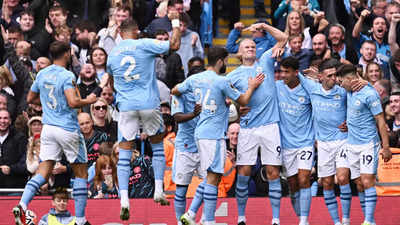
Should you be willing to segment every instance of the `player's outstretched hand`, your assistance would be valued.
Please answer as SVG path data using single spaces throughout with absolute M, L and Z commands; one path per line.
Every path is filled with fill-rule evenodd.
M 202 108 L 201 104 L 195 104 L 195 106 L 193 112 L 194 115 L 197 116 L 201 113 Z
M 109 82 L 109 75 L 110 74 L 106 73 L 102 76 L 99 86 L 102 88 L 104 88 Z
M 392 153 L 389 148 L 383 148 L 383 149 L 380 154 L 382 155 L 382 158 L 384 161 L 385 162 L 391 161 L 390 160 L 392 157 Z
M 345 120 L 343 123 L 338 126 L 339 130 L 342 132 L 347 132 L 348 130 L 347 123 Z
M 86 98 L 89 104 L 92 104 L 96 102 L 97 101 L 97 97 L 96 94 L 92 93 L 90 94 L 86 97 Z
M 256 77 L 252 78 L 254 77 L 249 77 L 248 82 L 248 87 L 251 88 L 255 89 L 259 87 L 264 80 L 265 76 L 264 73 L 262 73 L 258 74 Z

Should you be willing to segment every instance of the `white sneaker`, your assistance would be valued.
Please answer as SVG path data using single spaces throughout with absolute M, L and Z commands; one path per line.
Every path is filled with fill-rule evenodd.
M 190 217 L 188 213 L 187 212 L 183 214 L 180 218 L 181 223 L 184 225 L 196 225 L 196 223 L 194 219 L 195 218 Z
M 280 220 L 275 218 L 273 219 L 272 220 L 271 224 L 274 225 L 280 225 Z
M 348 218 L 343 218 L 342 221 L 342 225 L 350 225 L 350 219 Z
M 342 223 L 338 222 L 339 223 L 335 223 L 335 225 L 342 225 Z
M 165 193 L 159 192 L 157 193 L 156 191 L 154 194 L 154 198 L 153 198 L 156 203 L 160 203 L 162 206 L 169 205 L 170 205 L 170 203 L 166 198 L 164 194 Z

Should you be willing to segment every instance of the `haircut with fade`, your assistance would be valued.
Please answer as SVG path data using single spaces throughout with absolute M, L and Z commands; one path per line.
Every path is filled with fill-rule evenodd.
M 226 49 L 221 47 L 211 47 L 208 52 L 208 56 L 207 54 L 209 66 L 215 66 L 218 60 L 224 60 L 228 55 L 228 53 Z
M 298 34 L 293 34 L 288 37 L 288 42 L 289 42 L 298 37 L 300 37 L 303 41 L 304 39 L 305 38 L 303 33 L 296 33 Z
M 341 66 L 340 66 L 337 71 L 337 76 L 339 77 L 343 77 L 347 75 L 358 76 L 357 71 L 357 67 L 353 66 L 355 65 L 349 64 L 345 64 Z
M 67 43 L 59 41 L 53 41 L 55 42 L 51 43 L 49 49 L 52 60 L 61 58 L 65 53 L 70 51 L 70 47 L 69 43 Z
M 138 30 L 138 25 L 136 21 L 132 19 L 128 19 L 126 20 L 125 20 L 121 23 L 120 28 L 121 32 L 131 32 L 135 30 Z
M 281 66 L 285 68 L 292 68 L 294 70 L 298 70 L 299 68 L 299 60 L 293 56 L 290 56 L 285 58 L 281 61 L 280 66 Z
M 57 187 L 55 191 L 52 196 L 53 201 L 56 198 L 65 199 L 69 199 L 69 194 L 66 188 L 62 187 Z
M 318 66 L 319 72 L 323 72 L 323 70 L 333 68 L 337 68 L 340 64 L 340 62 L 338 60 L 334 59 L 328 59 L 323 61 L 322 61 L 320 65 Z

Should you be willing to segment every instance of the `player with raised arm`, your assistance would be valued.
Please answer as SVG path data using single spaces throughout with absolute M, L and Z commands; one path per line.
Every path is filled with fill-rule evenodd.
M 159 95 L 154 68 L 155 57 L 159 54 L 164 54 L 170 50 L 178 50 L 180 45 L 179 15 L 176 11 L 171 17 L 172 21 L 173 29 L 170 41 L 161 41 L 154 39 L 138 39 L 139 30 L 136 22 L 132 20 L 127 20 L 122 22 L 120 28 L 120 34 L 123 40 L 118 46 L 114 47 L 107 60 L 107 70 L 110 75 L 113 76 L 116 93 L 116 100 L 117 106 L 120 111 L 120 116 L 118 122 L 118 128 L 122 135 L 122 139 L 119 145 L 119 159 L 117 167 L 117 171 L 121 200 L 121 207 L 120 218 L 123 220 L 129 220 L 129 209 L 128 184 L 130 173 L 130 161 L 132 156 L 133 142 L 142 126 L 144 133 L 150 136 L 150 140 L 153 153 L 152 163 L 155 177 L 155 186 L 154 201 L 163 205 L 169 204 L 163 192 L 163 181 L 165 166 L 165 160 L 163 143 L 162 141 L 165 133 L 161 113 L 158 109 L 160 104 Z
M 241 105 L 245 105 L 249 103 L 251 97 L 256 88 L 263 82 L 264 76 L 263 74 L 248 79 L 248 88 L 243 95 L 238 90 L 234 88 L 226 78 L 218 75 L 225 73 L 228 54 L 224 48 L 214 47 L 208 51 L 208 58 L 209 66 L 207 71 L 193 75 L 172 89 L 171 93 L 178 96 L 185 93 L 190 92 L 194 94 L 197 103 L 201 104 L 202 108 L 195 132 L 195 136 L 198 149 L 200 156 L 201 169 L 207 171 L 207 177 L 203 192 L 205 225 L 211 224 L 215 224 L 215 212 L 216 208 L 218 191 L 217 187 L 221 177 L 224 172 L 224 166 L 226 155 L 226 143 L 224 139 L 228 123 L 229 108 L 226 103 L 226 97 L 236 101 Z M 195 225 L 194 220 L 195 216 L 185 213 L 181 218 L 181 222 L 186 225 Z
M 94 103 L 97 99 L 96 95 L 100 95 L 102 89 L 108 82 L 108 75 L 106 75 L 99 86 L 89 95 L 84 99 L 79 98 L 74 86 L 75 80 L 75 74 L 65 69 L 70 62 L 71 54 L 70 45 L 63 42 L 55 41 L 50 46 L 50 54 L 53 60 L 53 64 L 40 71 L 27 96 L 27 102 L 31 104 L 41 104 L 43 111 L 43 127 L 41 135 L 40 157 L 41 161 L 37 173 L 27 184 L 18 206 L 14 207 L 13 212 L 15 219 L 16 225 L 25 225 L 25 212 L 29 203 L 42 185 L 47 181 L 56 162 L 61 160 L 63 153 L 71 164 L 75 177 L 73 188 L 73 195 L 75 202 L 76 225 L 90 224 L 85 217 L 85 210 L 87 199 L 87 154 L 84 139 L 81 133 L 77 119 L 77 111 L 73 108 L 79 108 L 86 105 Z
M 273 215 L 271 224 L 276 225 L 280 225 L 280 204 L 281 196 L 280 167 L 282 163 L 279 128 L 278 124 L 279 120 L 279 114 L 274 77 L 273 74 L 266 74 L 266 79 L 254 93 L 248 105 L 249 111 L 240 120 L 240 130 L 238 139 L 237 156 L 238 173 L 236 185 L 236 197 L 238 208 L 238 225 L 246 225 L 245 209 L 248 197 L 248 185 L 251 173 L 251 166 L 256 164 L 259 150 L 260 148 L 261 159 L 262 165 L 266 165 L 267 176 L 269 184 L 269 194 Z M 245 39 L 240 43 L 239 52 L 243 64 L 227 75 L 228 78 L 235 88 L 242 92 L 248 89 L 248 78 L 256 76 L 262 72 L 262 67 L 256 60 L 256 46 L 255 42 L 249 39 Z M 262 24 L 262 27 L 270 28 L 270 25 Z
M 348 91 L 347 98 L 347 124 L 348 128 L 347 149 L 347 156 L 351 174 L 351 179 L 361 180 L 361 186 L 365 192 L 365 196 L 359 195 L 360 199 L 365 198 L 365 217 L 363 225 L 370 225 L 375 224 L 374 216 L 377 199 L 375 186 L 379 149 L 382 149 L 380 154 L 382 155 L 384 161 L 387 162 L 391 159 L 392 154 L 389 148 L 389 140 L 386 128 L 386 125 L 379 95 L 371 85 L 367 85 L 357 92 L 353 92 L 351 84 L 355 80 L 360 78 L 357 72 L 356 67 L 352 65 L 343 65 L 339 70 L 337 76 L 337 80 L 340 85 Z M 362 191 L 358 186 L 359 192 Z

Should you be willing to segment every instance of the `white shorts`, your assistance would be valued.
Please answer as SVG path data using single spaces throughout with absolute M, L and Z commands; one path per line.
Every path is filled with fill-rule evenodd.
M 40 140 L 40 156 L 41 161 L 51 160 L 56 161 L 60 161 L 64 153 L 69 163 L 87 163 L 87 152 L 85 143 L 84 138 L 80 131 L 72 132 L 63 129 L 59 127 L 45 124 L 42 129 Z
M 309 147 L 305 147 L 296 149 L 283 149 L 282 153 L 283 159 L 283 166 L 286 172 L 286 177 L 290 177 L 297 174 L 299 169 L 307 170 L 311 170 L 312 168 L 314 157 L 314 147 L 312 146 L 307 146 Z
M 176 185 L 189 185 L 191 182 L 193 175 L 197 174 L 197 175 L 200 179 L 204 179 L 206 176 L 206 171 L 202 171 L 200 165 L 200 155 L 197 151 L 196 153 L 180 151 L 176 149 L 175 148 L 174 154 L 172 172 L 172 179 Z
M 118 128 L 122 136 L 126 141 L 130 141 L 134 140 L 139 133 L 139 130 L 142 126 L 143 130 L 143 133 L 148 134 L 146 135 L 152 136 L 164 132 L 164 127 L 162 118 L 161 113 L 158 109 L 150 109 L 148 110 L 142 110 L 123 112 L 119 112 Z
M 273 123 L 268 125 L 255 128 L 245 129 L 241 128 L 239 134 L 238 138 L 237 153 L 237 165 L 255 165 L 257 160 L 258 154 L 258 150 L 260 147 L 261 161 L 263 165 L 282 165 L 282 157 L 280 143 L 280 134 L 279 127 L 277 123 Z
M 215 140 L 207 139 L 198 139 L 196 142 L 197 148 L 199 152 L 200 156 L 200 160 L 201 168 L 202 171 L 210 171 L 214 173 L 224 174 L 224 168 L 226 156 L 226 143 L 224 139 Z
M 347 151 L 346 144 L 347 140 L 345 139 L 343 140 L 330 141 L 328 142 L 318 141 L 318 177 L 328 177 L 336 174 L 336 168 L 349 168 L 347 160 Z
M 351 179 L 356 179 L 362 174 L 376 174 L 378 163 L 378 155 L 380 147 L 380 143 L 369 142 L 371 143 L 360 145 L 355 145 L 347 144 L 348 154 L 347 153 L 348 158 L 349 166 L 351 174 Z

